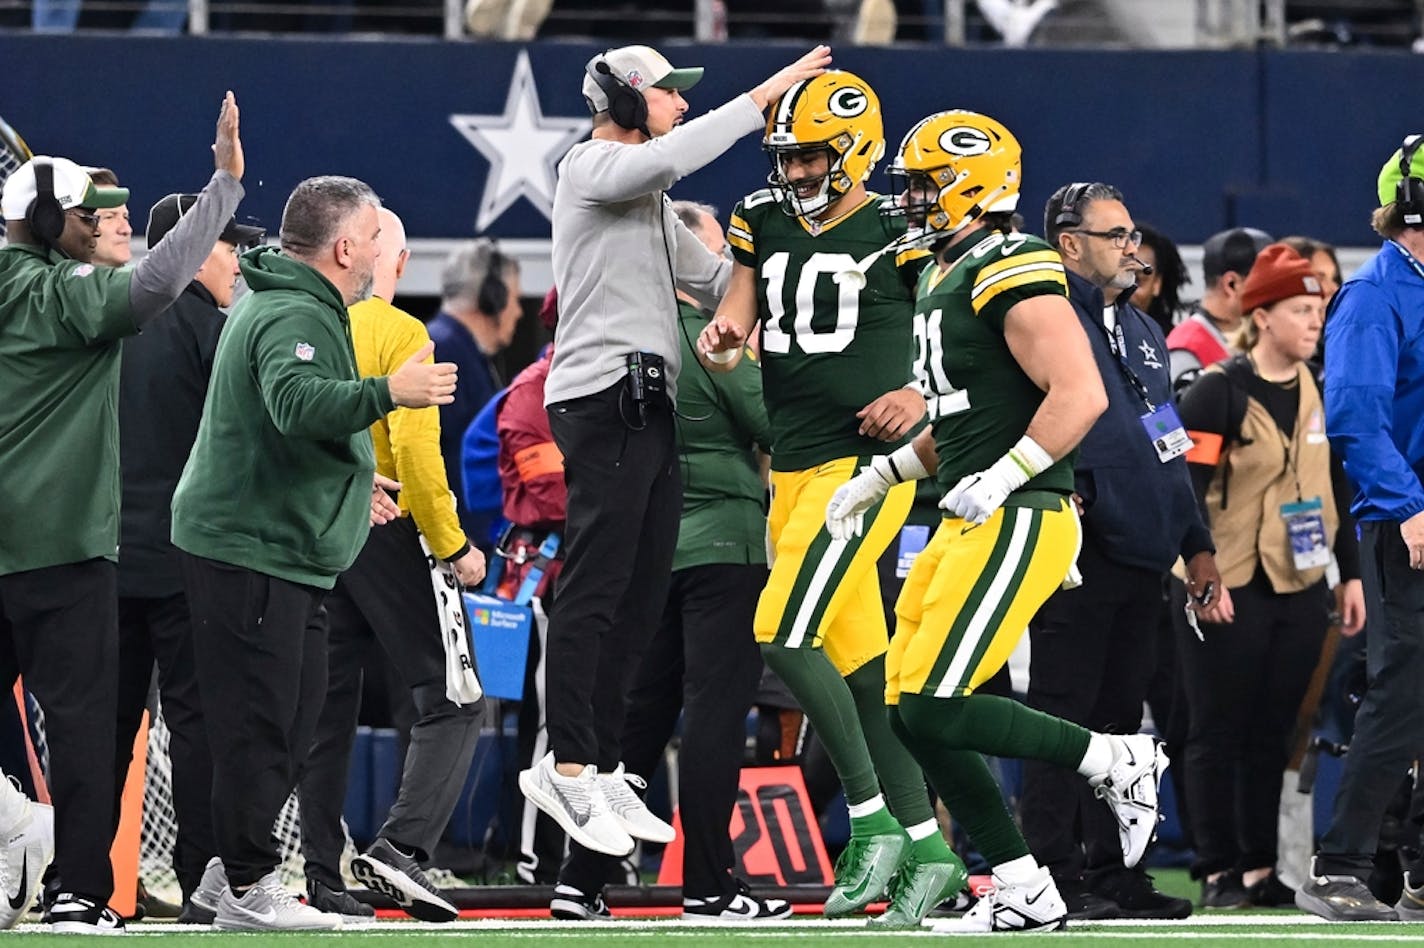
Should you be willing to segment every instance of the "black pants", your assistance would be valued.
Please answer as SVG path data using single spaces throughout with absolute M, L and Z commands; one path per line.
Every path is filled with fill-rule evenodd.
M 559 763 L 595 763 L 601 772 L 613 770 L 623 758 L 621 742 L 628 682 L 659 621 L 666 601 L 680 516 L 682 492 L 672 411 L 665 401 L 650 406 L 641 429 L 627 401 L 623 382 L 595 394 L 549 406 L 550 429 L 564 458 L 568 497 L 564 564 L 548 637 L 548 725 L 551 750 Z
M 196 890 L 208 860 L 217 853 L 212 822 L 212 761 L 200 701 L 192 628 L 187 599 L 182 593 L 163 598 L 120 598 L 118 608 L 118 700 L 115 780 L 116 792 L 113 827 L 117 829 L 120 799 L 132 756 L 133 743 L 149 694 L 155 662 L 158 668 L 158 684 L 163 718 L 170 735 L 169 752 L 174 810 L 178 826 L 172 862 L 185 900 Z
M 213 766 L 212 814 L 216 841 L 231 886 L 248 886 L 275 869 L 280 857 L 273 837 L 274 822 L 296 783 L 299 766 L 308 753 L 327 683 L 325 590 L 184 553 L 184 580 L 192 614 L 198 675 Z
M 302 840 L 307 875 L 338 891 L 344 888 L 338 866 L 345 839 L 341 821 L 362 690 L 364 656 L 378 641 L 413 697 L 419 717 L 412 726 L 397 799 L 378 835 L 427 858 L 443 834 L 468 774 L 483 718 L 484 700 L 458 707 L 445 696 L 445 653 L 429 568 L 413 520 L 403 517 L 373 529 L 352 567 L 340 577 L 325 603 L 328 616 L 328 680 L 326 694 L 309 755 L 303 763 L 299 782 Z
M 113 837 L 115 720 L 117 701 L 117 571 L 114 562 L 96 559 L 0 576 L 0 686 L 8 692 L 19 675 L 44 712 L 49 758 L 49 788 L 55 811 L 56 852 L 54 864 L 65 890 L 107 901 L 114 889 L 109 852 Z
M 623 742 L 626 771 L 650 779 L 682 714 L 683 724 L 678 777 L 678 798 L 684 842 L 682 890 L 687 897 L 716 898 L 735 893 L 735 856 L 729 834 L 731 814 L 736 802 L 745 743 L 745 724 L 761 675 L 762 659 L 751 628 L 757 601 L 769 575 L 766 566 L 719 564 L 692 567 L 675 572 L 661 626 L 643 658 L 630 696 Z M 615 870 L 618 860 L 572 844 L 570 858 L 559 878 L 584 892 L 598 891 Z
M 1143 704 L 1155 662 L 1158 619 L 1163 597 L 1163 577 L 1154 571 L 1122 565 L 1106 558 L 1089 533 L 1079 559 L 1084 584 L 1076 589 L 1056 591 L 1031 623 L 1031 661 L 1028 705 L 1098 732 L 1133 734 L 1141 728 Z M 1022 819 L 1025 838 L 1036 858 L 1060 880 L 1076 880 L 1085 871 L 1122 866 L 1117 825 L 1108 809 L 1094 798 L 1085 780 L 1074 771 L 1037 761 L 1025 761 Z
M 1320 655 L 1329 618 L 1324 581 L 1297 593 L 1277 594 L 1259 569 L 1249 584 L 1230 590 L 1236 616 L 1232 624 L 1201 623 L 1203 641 L 1187 629 L 1180 651 L 1190 719 L 1185 752 L 1190 810 L 1197 854 L 1192 873 L 1197 878 L 1233 868 L 1244 870 L 1275 867 L 1277 856 L 1277 833 L 1281 786 L 1297 712 Z
M 1395 521 L 1365 521 L 1361 523 L 1360 560 L 1369 626 L 1366 647 L 1369 685 L 1355 720 L 1355 730 L 1346 759 L 1330 827 L 1321 839 L 1316 872 L 1368 878 L 1378 842 L 1382 814 L 1412 762 L 1424 752 L 1424 574 L 1409 568 L 1409 554 Z

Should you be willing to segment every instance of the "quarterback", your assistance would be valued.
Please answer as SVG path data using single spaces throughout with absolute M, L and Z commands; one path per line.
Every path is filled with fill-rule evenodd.
M 766 661 L 797 697 L 837 769 L 851 813 L 852 838 L 836 867 L 836 885 L 824 908 L 828 917 L 853 913 L 890 890 L 892 905 L 876 926 L 915 926 L 935 904 L 964 886 L 965 870 L 938 830 L 920 769 L 890 728 L 883 699 L 888 638 L 874 563 L 901 527 L 913 501 L 913 484 L 891 488 L 865 510 L 863 535 L 835 538 L 826 531 L 824 513 L 829 497 L 861 467 L 905 442 L 925 418 L 925 401 L 913 381 L 913 279 L 929 254 L 914 247 L 897 256 L 873 256 L 905 233 L 905 222 L 881 215 L 882 197 L 868 192 L 865 183 L 885 148 L 879 102 L 870 86 L 849 72 L 831 71 L 791 87 L 772 107 L 763 143 L 773 161 L 769 188 L 751 193 L 735 207 L 727 235 L 736 262 L 727 293 L 698 343 L 699 352 L 709 368 L 728 369 L 739 357 L 742 341 L 756 323 L 761 325 L 763 387 L 773 438 L 769 531 L 775 557 L 753 624 Z M 862 277 L 856 265 L 870 260 Z
M 1098 734 L 976 689 L 1002 667 L 1034 613 L 1069 574 L 1080 543 L 1070 454 L 1106 405 L 1106 395 L 1084 332 L 1070 306 L 1063 266 L 1057 252 L 1036 237 L 1009 232 L 1020 189 L 1021 149 L 998 121 L 969 111 L 948 111 L 925 118 L 908 132 L 889 171 L 899 196 L 886 212 L 909 220 L 910 234 L 896 246 L 930 246 L 936 256 L 919 277 L 914 319 L 918 374 L 927 400 L 932 427 L 889 455 L 878 457 L 834 494 L 825 512 L 830 536 L 857 536 L 883 498 L 906 481 L 936 474 L 945 516 L 926 549 L 915 560 L 896 606 L 897 626 L 887 661 L 887 699 L 893 728 L 923 767 L 944 802 L 993 867 L 994 890 L 959 920 L 939 924 L 943 930 L 994 931 L 1063 927 L 1067 910 L 1047 870 L 1036 863 L 1010 815 L 982 755 L 1039 759 L 1077 769 L 1115 813 L 1127 866 L 1135 865 L 1156 833 L 1158 780 L 1168 760 L 1150 735 L 1121 737 Z

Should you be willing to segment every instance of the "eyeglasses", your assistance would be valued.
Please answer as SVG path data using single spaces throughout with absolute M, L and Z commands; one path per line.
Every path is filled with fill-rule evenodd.
M 99 215 L 91 212 L 87 212 L 79 208 L 66 209 L 66 214 L 75 218 L 92 229 L 97 228 L 100 220 Z
M 1124 249 L 1129 245 L 1135 249 L 1141 245 L 1143 236 L 1140 230 L 1129 231 L 1119 227 L 1108 231 L 1072 230 L 1066 232 L 1101 238 L 1109 240 L 1116 249 Z

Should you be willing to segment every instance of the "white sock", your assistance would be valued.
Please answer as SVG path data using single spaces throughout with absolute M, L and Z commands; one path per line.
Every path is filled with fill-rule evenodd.
M 936 819 L 932 818 L 906 828 L 907 833 L 912 841 L 918 841 L 922 839 L 928 838 L 940 832 L 939 826 Z
M 1031 881 L 1039 871 L 1040 867 L 1032 855 L 1027 855 L 993 867 L 992 871 L 995 878 L 1005 883 L 1012 884 L 1021 884 Z
M 1087 749 L 1077 768 L 1077 773 L 1090 778 L 1104 774 L 1111 768 L 1115 754 L 1113 743 L 1109 735 L 1096 733 L 1092 733 Z
M 886 808 L 885 800 L 882 794 L 877 794 L 871 798 L 860 803 L 849 805 L 848 810 L 849 816 L 853 818 L 861 818 L 870 816 Z

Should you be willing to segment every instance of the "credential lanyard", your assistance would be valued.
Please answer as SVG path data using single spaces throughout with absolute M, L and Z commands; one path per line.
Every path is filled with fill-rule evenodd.
M 1392 238 L 1389 242 L 1404 258 L 1417 275 L 1424 279 L 1424 266 L 1415 257 L 1411 252 Z
M 1115 322 L 1113 330 L 1109 331 L 1100 318 L 1093 320 L 1094 325 L 1103 333 L 1107 340 L 1115 362 L 1125 378 L 1146 406 L 1148 414 L 1156 413 L 1157 407 L 1151 398 L 1145 384 L 1126 362 L 1127 345 L 1120 316 Z

